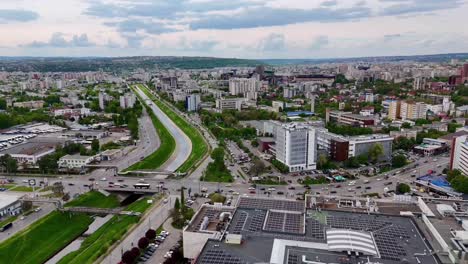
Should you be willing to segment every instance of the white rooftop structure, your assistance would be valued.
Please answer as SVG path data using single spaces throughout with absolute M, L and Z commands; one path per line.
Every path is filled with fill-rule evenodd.
M 347 251 L 360 253 L 364 255 L 369 255 L 378 256 L 378 251 L 375 242 L 372 235 L 367 232 L 351 230 L 341 229 L 330 229 L 326 231 L 328 250 L 342 252 Z

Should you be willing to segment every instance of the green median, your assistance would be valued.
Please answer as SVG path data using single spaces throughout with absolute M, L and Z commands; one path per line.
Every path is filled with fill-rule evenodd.
M 190 154 L 188 158 L 177 170 L 179 172 L 184 173 L 188 171 L 193 167 L 205 156 L 208 151 L 208 146 L 203 137 L 198 130 L 164 103 L 154 97 L 145 86 L 139 84 L 138 86 L 150 99 L 154 101 L 157 106 L 189 137 L 192 143 L 192 149 Z
M 146 105 L 139 95 L 135 92 L 145 106 L 151 118 L 153 125 L 155 128 L 160 140 L 160 147 L 154 152 L 142 160 L 134 164 L 125 170 L 127 171 L 146 170 L 152 170 L 157 169 L 167 161 L 170 157 L 174 151 L 176 144 L 174 139 L 170 133 L 157 117 L 155 115 L 148 105 Z

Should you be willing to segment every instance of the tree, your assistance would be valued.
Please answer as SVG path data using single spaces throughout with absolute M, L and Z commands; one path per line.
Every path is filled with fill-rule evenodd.
M 126 251 L 122 256 L 122 262 L 125 264 L 131 264 L 135 262 L 136 258 L 132 251 Z
M 211 193 L 209 197 L 211 201 L 211 202 L 216 203 L 224 203 L 224 202 L 226 199 L 226 197 L 220 194 L 216 193 L 212 193 L 212 195 Z
M 149 243 L 149 239 L 145 237 L 141 237 L 138 242 L 138 247 L 143 250 L 144 249 L 146 249 L 148 247 Z
M 359 160 L 355 157 L 352 157 L 348 158 L 345 162 L 345 166 L 349 168 L 358 168 L 360 165 Z
M 177 197 L 175 201 L 174 208 L 175 210 L 180 211 L 180 201 L 178 197 Z
M 407 129 L 411 128 L 411 124 L 407 122 L 404 122 L 401 127 Z
M 254 140 L 251 141 L 251 145 L 254 147 L 258 147 L 259 145 L 258 141 L 254 139 Z
M 358 159 L 359 164 L 367 164 L 369 160 L 369 156 L 368 153 L 365 153 L 361 154 L 357 156 L 357 161 Z
M 265 165 L 260 159 L 256 158 L 253 160 L 253 164 L 251 168 L 250 169 L 250 173 L 251 173 L 257 176 L 265 171 Z
M 18 167 L 17 161 L 11 155 L 7 154 L 6 154 L 0 157 L 0 165 L 6 169 L 7 173 L 14 173 L 17 171 Z
M 399 194 L 402 194 L 409 193 L 411 190 L 410 186 L 404 183 L 399 183 L 396 188 L 396 192 Z
M 328 162 L 327 156 L 324 154 L 320 154 L 318 158 L 317 165 L 319 169 L 321 169 L 325 167 L 325 166 Z
M 406 165 L 407 161 L 405 156 L 400 154 L 392 158 L 392 167 L 394 168 L 398 168 L 402 167 Z
M 100 147 L 99 140 L 97 139 L 93 139 L 91 144 L 91 148 L 93 152 L 98 153 L 100 149 Z
M 369 156 L 370 160 L 374 163 L 378 161 L 380 157 L 384 152 L 384 149 L 382 144 L 376 143 L 371 146 L 369 150 Z
M 154 240 L 156 238 L 157 234 L 155 230 L 153 229 L 148 229 L 145 234 L 145 237 L 149 239 L 150 240 Z
M 180 211 L 182 216 L 185 216 L 186 209 L 185 200 L 185 189 L 182 185 L 181 190 L 181 198 Z
M 451 170 L 447 171 L 447 181 L 451 182 L 452 180 L 453 179 L 457 177 L 458 176 L 462 175 L 461 171 L 457 169 L 453 169 L 455 170 Z

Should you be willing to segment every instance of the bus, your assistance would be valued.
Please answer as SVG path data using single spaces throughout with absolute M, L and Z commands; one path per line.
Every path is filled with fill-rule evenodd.
M 135 185 L 134 183 L 134 188 L 137 189 L 148 189 L 150 188 L 150 184 L 144 183 L 136 183 Z

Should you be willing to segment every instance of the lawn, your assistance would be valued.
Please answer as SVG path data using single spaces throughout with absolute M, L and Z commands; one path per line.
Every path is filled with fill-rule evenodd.
M 170 133 L 157 117 L 156 117 L 151 109 L 147 105 L 146 107 L 148 112 L 151 118 L 158 135 L 161 143 L 159 148 L 154 152 L 150 155 L 126 169 L 126 171 L 142 170 L 157 169 L 168 160 L 174 151 L 176 144 L 174 139 Z M 135 92 L 140 99 L 141 99 L 136 92 Z
M 100 256 L 104 255 L 113 244 L 118 240 L 122 238 L 129 228 L 138 222 L 140 218 L 136 216 L 115 216 L 90 236 L 85 239 L 81 245 L 79 250 L 70 253 L 63 258 L 58 262 L 59 264 L 72 263 L 80 264 L 85 263 L 94 263 Z M 131 211 L 137 211 L 142 213 L 148 209 L 152 204 L 147 203 L 148 198 L 143 198 L 129 205 L 126 210 Z
M 38 264 L 43 263 L 85 231 L 92 222 L 92 218 L 88 215 L 79 213 L 72 214 L 55 211 L 48 215 L 33 224 L 28 228 L 16 234 L 12 237 L 0 244 L 0 262 L 7 263 Z
M 190 124 L 190 123 L 175 112 L 168 106 L 164 103 L 159 100 L 156 100 L 154 96 L 142 85 L 137 85 L 147 96 L 151 98 L 160 109 L 182 130 L 190 139 L 192 143 L 192 150 L 188 158 L 176 171 L 183 173 L 189 171 L 198 162 L 204 157 L 208 150 L 208 146 L 204 139 L 198 130 Z
M 114 208 L 119 207 L 120 203 L 116 195 L 112 194 L 107 196 L 97 191 L 90 191 L 67 203 L 65 206 L 70 207 L 83 207 L 106 208 Z
M 23 192 L 33 192 L 33 188 L 28 186 L 15 186 L 17 187 L 13 187 L 9 189 L 10 191 Z M 36 191 L 40 189 L 40 187 L 38 187 L 34 189 L 36 190 Z

